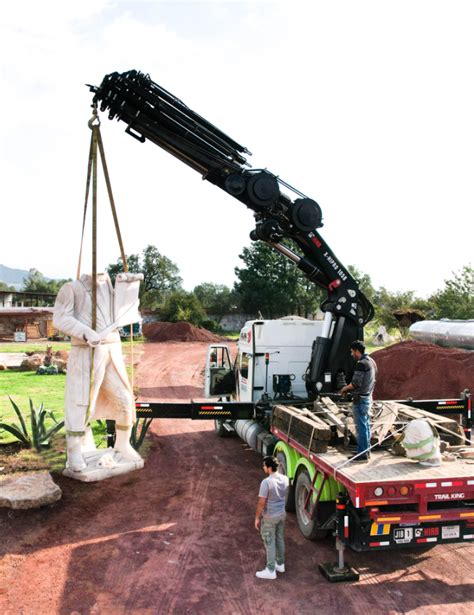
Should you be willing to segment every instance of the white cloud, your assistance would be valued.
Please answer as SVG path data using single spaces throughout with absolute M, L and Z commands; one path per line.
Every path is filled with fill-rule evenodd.
M 83 83 L 99 83 L 106 73 L 136 68 L 149 72 L 153 79 L 183 99 L 185 103 L 254 152 L 251 164 L 268 168 L 320 202 L 326 220 L 323 234 L 344 264 L 353 263 L 389 288 L 432 292 L 450 273 L 472 259 L 473 147 L 474 138 L 472 66 L 473 51 L 471 3 L 450 4 L 433 1 L 387 3 L 373 2 L 219 3 L 168 3 L 96 2 L 19 2 L 5 7 L 0 34 L 1 137 L 3 214 L 0 262 L 13 267 L 36 267 L 49 276 L 74 276 L 78 249 L 89 135 L 90 95 Z M 103 118 L 102 131 L 127 252 L 138 252 L 151 242 L 178 263 L 187 288 L 205 280 L 232 284 L 233 269 L 253 223 L 251 213 L 153 144 L 140 145 L 123 132 L 125 126 Z M 116 259 L 118 252 L 105 194 L 102 189 L 101 266 Z

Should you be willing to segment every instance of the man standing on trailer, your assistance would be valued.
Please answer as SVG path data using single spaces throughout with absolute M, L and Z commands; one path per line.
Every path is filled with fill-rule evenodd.
M 365 345 L 360 341 L 355 341 L 350 346 L 352 357 L 357 361 L 351 383 L 345 386 L 341 390 L 341 394 L 345 394 L 350 391 L 353 396 L 353 403 L 352 410 L 356 427 L 357 435 L 357 454 L 352 461 L 363 463 L 368 461 L 370 456 L 369 450 L 371 435 L 371 431 L 369 414 L 372 401 L 372 394 L 375 387 L 377 371 L 377 367 L 375 362 L 365 351 Z
M 285 510 L 286 496 L 289 486 L 289 481 L 288 477 L 278 472 L 278 460 L 272 456 L 266 456 L 263 460 L 263 470 L 267 476 L 261 483 L 258 497 L 258 501 L 255 519 L 255 529 L 260 532 L 266 551 L 267 563 L 264 569 L 256 572 L 257 578 L 270 579 L 276 579 L 276 572 L 285 573 L 285 556 L 284 533 L 286 514 Z

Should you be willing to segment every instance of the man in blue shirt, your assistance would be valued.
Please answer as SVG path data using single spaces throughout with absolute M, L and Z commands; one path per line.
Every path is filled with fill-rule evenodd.
M 266 549 L 267 563 L 264 569 L 256 572 L 257 578 L 270 579 L 276 579 L 276 572 L 285 573 L 285 556 L 284 531 L 286 514 L 285 509 L 286 496 L 289 486 L 289 481 L 288 477 L 278 472 L 278 460 L 270 455 L 263 458 L 263 469 L 267 477 L 261 482 L 255 519 L 255 530 L 260 531 Z
M 340 392 L 344 394 L 350 391 L 353 397 L 353 404 L 352 408 L 357 434 L 357 455 L 351 460 L 355 462 L 363 463 L 368 461 L 370 456 L 369 450 L 371 435 L 371 431 L 369 414 L 372 401 L 372 394 L 375 387 L 377 371 L 377 367 L 374 361 L 365 351 L 365 345 L 360 341 L 355 341 L 350 346 L 352 357 L 357 361 L 351 383 L 343 387 Z

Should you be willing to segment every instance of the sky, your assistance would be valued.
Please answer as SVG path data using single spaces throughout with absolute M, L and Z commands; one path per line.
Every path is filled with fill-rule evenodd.
M 249 161 L 254 168 L 266 168 L 317 201 L 323 210 L 324 226 L 320 232 L 343 265 L 351 264 L 370 276 L 374 285 L 425 296 L 437 290 L 456 271 L 473 262 L 474 140 L 474 5 L 471 1 L 409 0 L 307 1 L 189 2 L 81 0 L 68 2 L 17 0 L 4 5 L 0 19 L 0 158 L 2 200 L 0 244 L 0 263 L 15 268 L 40 270 L 48 278 L 75 278 L 79 248 L 90 132 L 91 96 L 85 83 L 99 84 L 107 73 L 139 69 L 252 152 Z M 102 116 L 101 130 L 126 253 L 138 253 L 151 243 L 178 265 L 186 290 L 206 281 L 232 286 L 243 247 L 248 245 L 253 223 L 252 212 L 154 144 L 141 144 L 124 133 L 125 125 Z M 99 270 L 118 259 L 119 253 L 106 192 L 99 184 Z M 91 271 L 89 220 L 82 271 Z

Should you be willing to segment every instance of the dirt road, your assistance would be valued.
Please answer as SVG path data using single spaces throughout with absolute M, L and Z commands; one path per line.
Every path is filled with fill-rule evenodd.
M 152 614 L 261 615 L 324 614 L 472 613 L 474 606 L 474 586 L 472 580 L 473 547 L 469 545 L 444 545 L 425 552 L 409 551 L 396 553 L 348 554 L 351 563 L 357 563 L 362 578 L 358 584 L 329 585 L 317 571 L 318 562 L 334 560 L 333 539 L 311 544 L 298 531 L 294 515 L 287 517 L 287 572 L 274 581 L 256 580 L 254 571 L 264 565 L 263 546 L 253 524 L 256 495 L 261 477 L 261 459 L 237 438 L 221 439 L 214 436 L 211 423 L 163 420 L 153 423 L 153 448 L 142 471 L 96 484 L 83 484 L 61 477 L 56 478 L 64 493 L 62 501 L 52 507 L 34 511 L 0 512 L 0 534 L 3 559 L 0 568 L 0 612 L 5 614 L 146 615 Z M 202 365 L 206 344 L 148 344 L 137 374 L 144 398 L 201 397 Z

